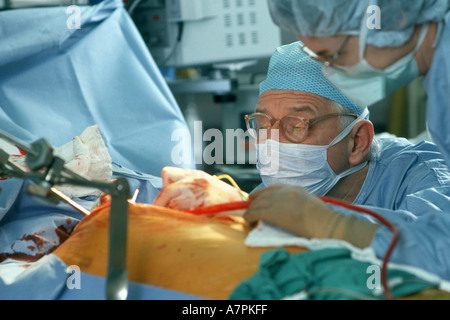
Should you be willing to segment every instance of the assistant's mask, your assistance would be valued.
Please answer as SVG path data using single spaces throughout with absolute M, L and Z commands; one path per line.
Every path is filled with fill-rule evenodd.
M 330 166 L 327 160 L 327 150 L 345 138 L 357 123 L 365 119 L 368 114 L 367 107 L 360 116 L 348 126 L 328 145 L 313 145 L 286 143 L 281 143 L 275 140 L 267 140 L 265 143 L 257 144 L 257 168 L 265 186 L 277 184 L 294 185 L 303 187 L 312 194 L 319 196 L 325 196 L 337 183 L 342 178 L 360 170 L 367 164 L 367 161 L 338 174 L 336 174 Z
M 366 44 L 367 28 L 364 23 L 360 33 L 359 50 L 360 62 L 352 66 L 339 66 L 339 68 L 329 67 L 324 67 L 322 71 L 325 76 L 343 93 L 352 100 L 359 106 L 364 108 L 372 105 L 377 102 L 382 100 L 395 91 L 419 77 L 419 71 L 415 58 L 415 54 L 423 42 L 428 29 L 428 23 L 422 26 L 416 46 L 413 51 L 383 70 L 376 69 L 371 66 L 364 57 L 364 53 Z

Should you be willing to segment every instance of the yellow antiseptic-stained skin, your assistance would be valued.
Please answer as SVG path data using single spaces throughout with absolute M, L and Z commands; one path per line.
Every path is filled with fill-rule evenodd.
M 251 276 L 258 270 L 258 264 L 262 253 L 273 248 L 251 248 L 243 244 L 251 228 L 241 217 L 228 215 L 202 216 L 152 205 L 138 204 L 129 204 L 127 255 L 127 268 L 130 281 L 148 284 L 210 299 L 227 299 L 237 285 Z M 78 224 L 68 239 L 53 252 L 67 265 L 78 265 L 82 272 L 105 277 L 107 272 L 109 205 L 102 205 Z M 300 252 L 302 248 L 287 248 L 291 252 Z

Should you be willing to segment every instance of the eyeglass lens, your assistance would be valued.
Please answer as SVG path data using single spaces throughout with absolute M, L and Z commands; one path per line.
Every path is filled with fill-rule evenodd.
M 299 142 L 303 141 L 306 134 L 307 127 L 307 123 L 301 119 L 293 116 L 286 116 L 280 120 L 280 126 L 286 138 L 294 142 Z M 251 115 L 247 120 L 247 124 L 249 132 L 253 137 L 259 141 L 263 141 L 267 139 L 269 130 L 271 130 L 273 125 L 278 121 L 271 121 L 269 117 L 262 115 Z

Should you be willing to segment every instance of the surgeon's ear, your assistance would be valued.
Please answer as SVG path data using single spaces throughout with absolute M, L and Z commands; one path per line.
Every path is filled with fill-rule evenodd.
M 374 128 L 372 123 L 367 120 L 363 120 L 355 125 L 351 133 L 353 143 L 352 148 L 350 153 L 349 162 L 351 166 L 355 166 L 367 160 L 368 154 L 369 149 L 373 140 L 374 134 Z

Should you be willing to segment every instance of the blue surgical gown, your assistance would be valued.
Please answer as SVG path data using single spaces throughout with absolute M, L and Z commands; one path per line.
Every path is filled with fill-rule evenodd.
M 392 254 L 390 261 L 417 267 L 434 274 L 446 280 L 450 280 L 450 171 L 436 145 L 429 142 L 423 142 L 412 144 L 404 138 L 384 138 L 379 140 L 379 154 L 369 162 L 369 169 L 364 183 L 353 204 L 366 207 L 385 218 L 396 226 L 400 234 L 400 238 Z M 340 206 L 332 205 L 335 210 L 345 215 L 355 215 L 379 224 L 380 226 L 371 245 L 378 258 L 383 258 L 392 240 L 392 233 L 390 229 L 379 222 L 364 214 Z M 255 190 L 264 187 L 261 183 Z
M 450 49 L 450 12 L 446 14 L 445 22 L 441 36 L 433 57 L 433 61 L 429 70 L 424 78 L 423 84 L 427 94 L 427 119 L 428 129 L 434 141 L 443 155 L 448 165 L 450 166 L 450 76 L 450 59 L 449 55 Z
M 399 240 L 392 254 L 391 261 L 415 266 L 437 275 L 446 280 L 450 280 L 450 170 L 435 145 L 428 142 L 421 142 L 417 144 L 410 144 L 406 139 L 380 139 L 380 152 L 377 158 L 369 163 L 369 170 L 363 186 L 354 202 L 357 205 L 367 206 L 383 216 L 396 226 L 400 234 Z M 378 257 L 384 257 L 387 249 L 392 240 L 392 233 L 386 226 L 380 226 L 371 245 Z

